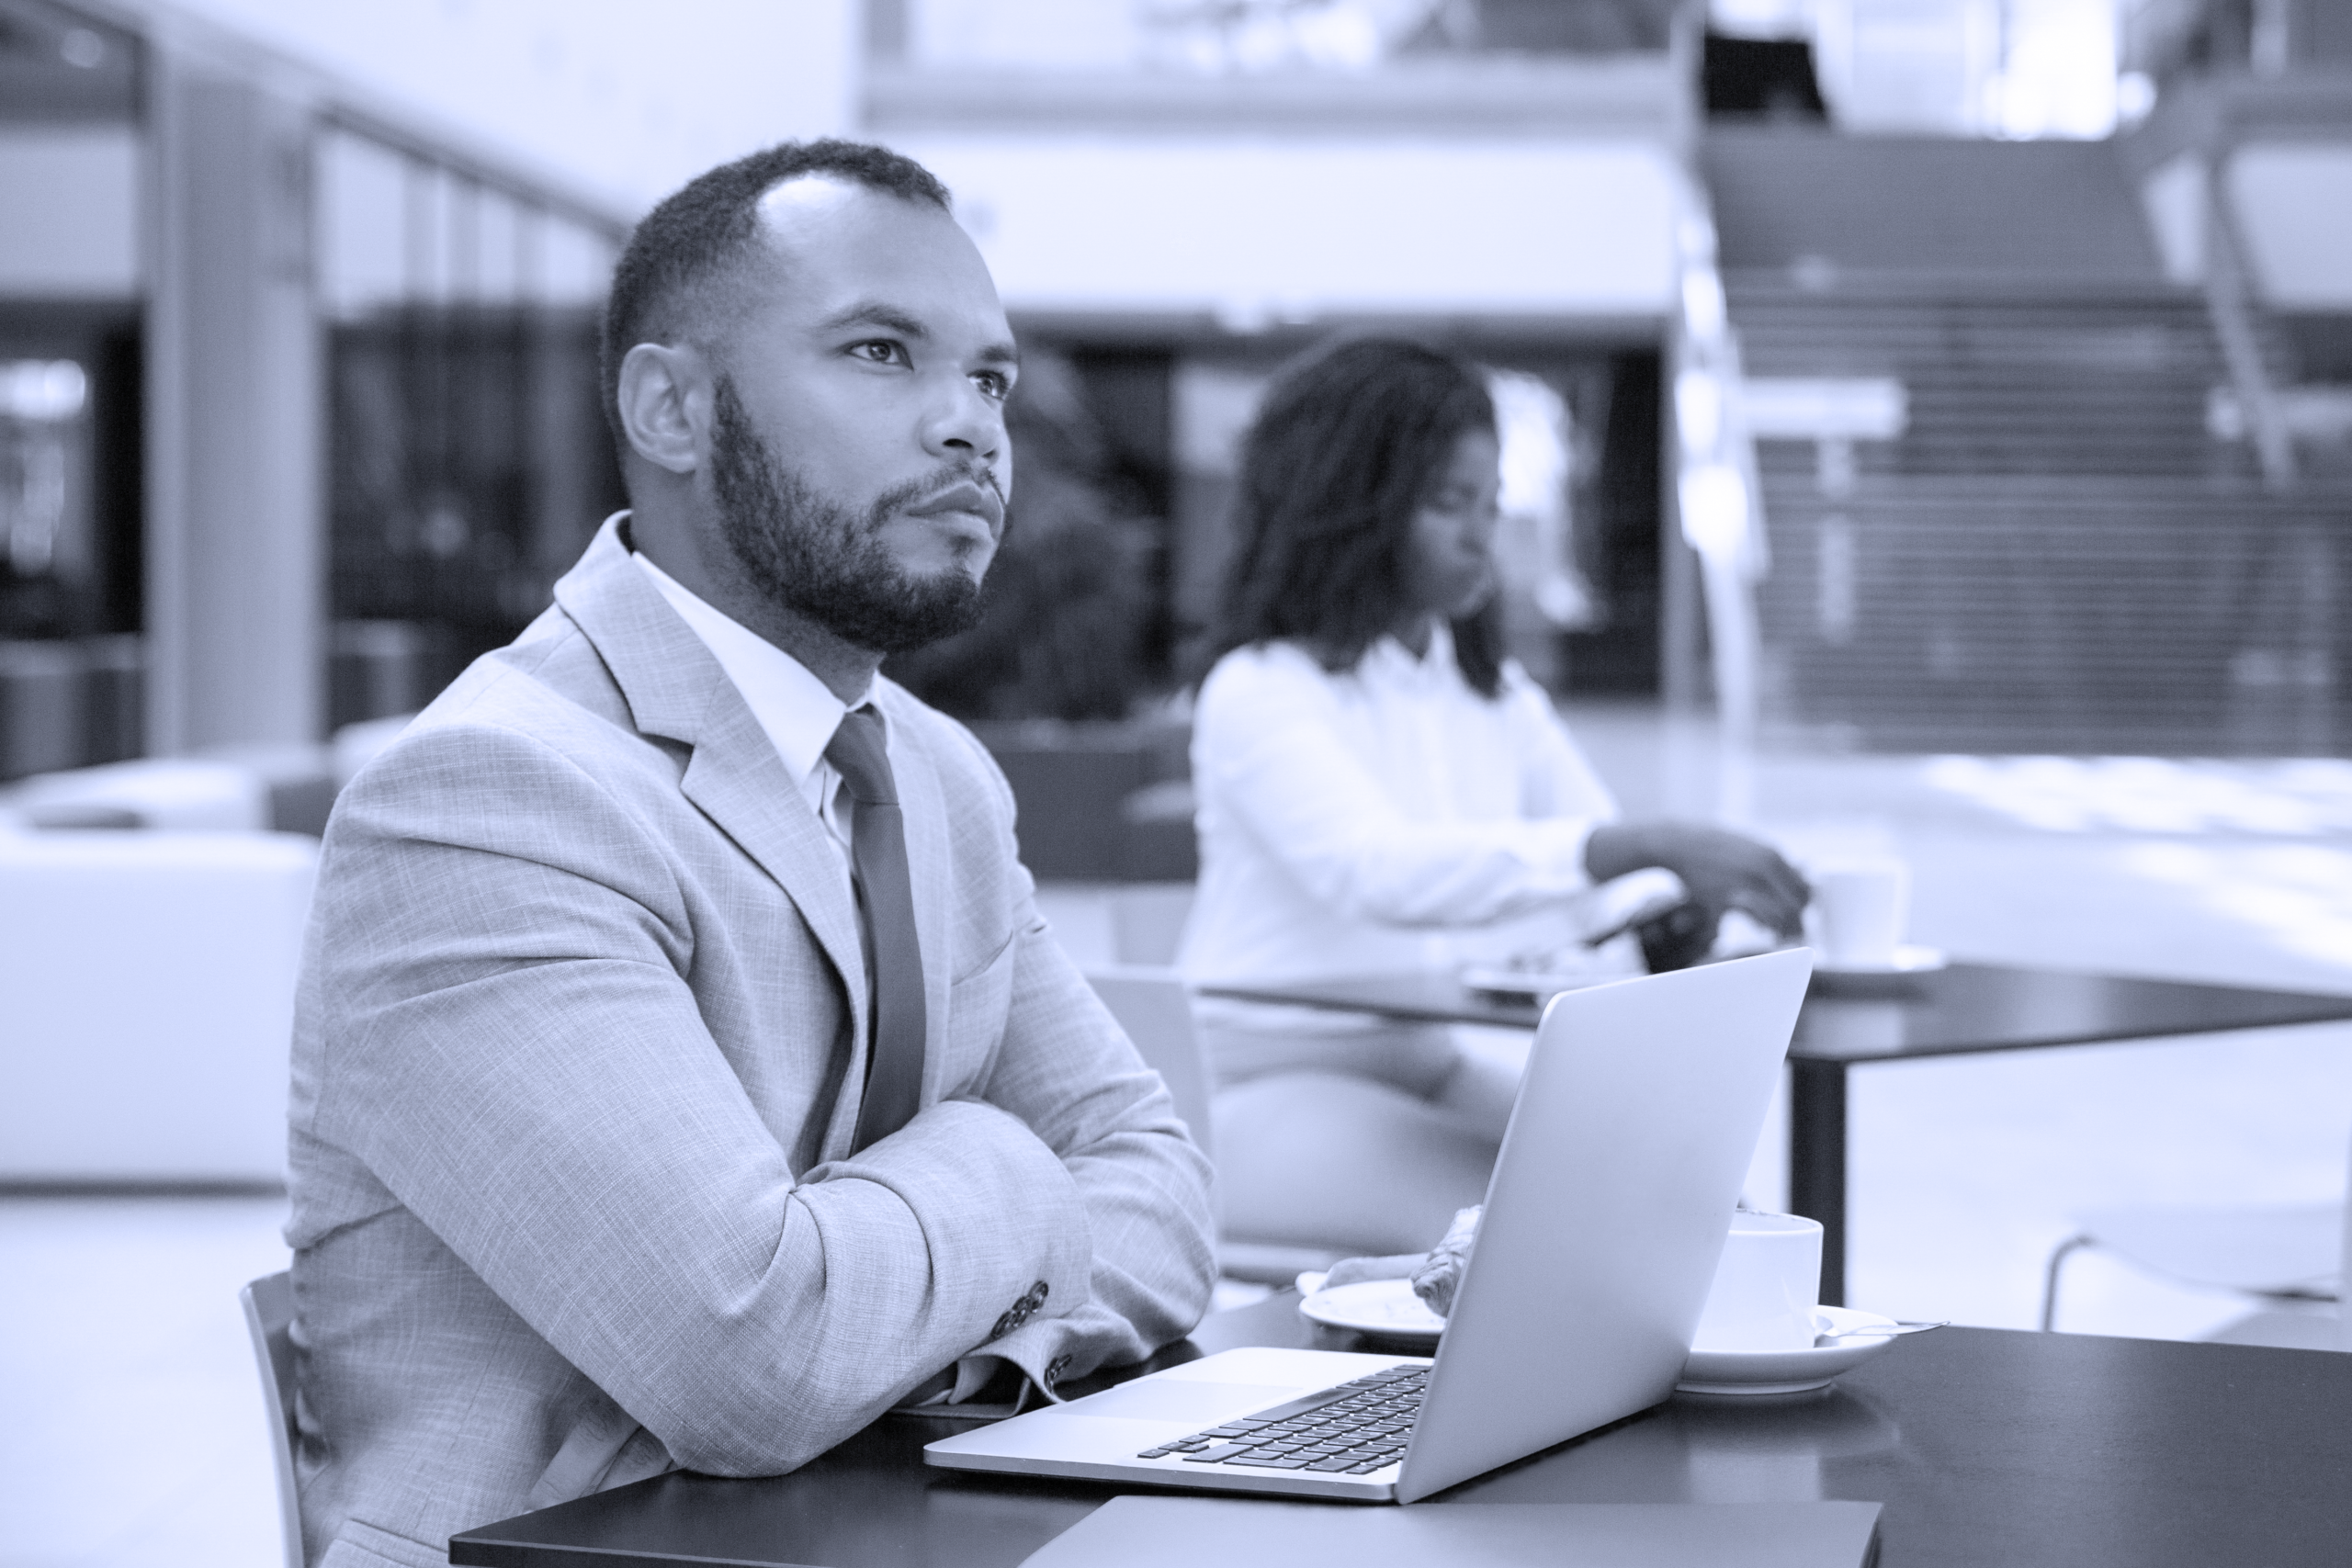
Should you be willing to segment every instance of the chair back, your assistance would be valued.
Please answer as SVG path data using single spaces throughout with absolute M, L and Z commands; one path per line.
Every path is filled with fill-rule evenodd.
M 261 773 L 242 761 L 220 759 L 159 758 L 122 761 L 36 775 L 16 786 L 16 805 L 35 826 L 85 827 L 114 824 L 158 830 L 262 832 L 271 827 L 269 785 Z
M 143 830 L 0 833 L 0 1182 L 282 1184 L 285 1178 L 289 1052 L 299 969 L 320 847 L 316 839 L 266 832 Z
M 1086 977 L 1136 1046 L 1147 1064 L 1160 1074 L 1197 1144 L 1214 1164 L 1216 1149 L 1211 1105 L 1212 1079 L 1193 1026 L 1188 992 L 1172 969 L 1137 964 L 1090 969 Z M 1221 1238 L 1218 1243 L 1219 1273 L 1227 1278 L 1278 1286 L 1289 1285 L 1301 1271 L 1327 1269 L 1348 1252 L 1311 1241 L 1236 1240 Z
M 1160 1075 L 1195 1142 L 1214 1162 L 1214 1137 L 1210 1111 L 1211 1087 L 1207 1068 L 1193 1028 L 1189 994 L 1173 970 L 1152 965 L 1123 964 L 1090 970 L 1085 976 L 1149 1066 Z
M 1193 883 L 1135 883 L 1114 889 L 1108 898 L 1114 955 L 1120 965 L 1168 965 L 1173 963 L 1195 897 Z
M 294 1308 L 289 1272 L 283 1271 L 251 1281 L 239 1293 L 257 1366 L 274 1459 L 286 1568 L 306 1568 L 294 1455 L 295 1372 L 290 1330 Z

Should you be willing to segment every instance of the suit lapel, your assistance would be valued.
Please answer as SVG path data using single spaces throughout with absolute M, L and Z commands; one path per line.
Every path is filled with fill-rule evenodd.
M 620 686 L 639 732 L 673 739 L 692 748 L 681 791 L 783 888 L 828 954 L 850 999 L 856 1049 L 836 1115 L 855 1116 L 856 1085 L 862 1082 L 869 1007 L 854 902 L 834 841 L 785 769 L 758 721 L 708 649 L 662 599 L 619 538 L 622 516 L 607 521 L 582 559 L 556 586 L 554 596 L 596 649 Z

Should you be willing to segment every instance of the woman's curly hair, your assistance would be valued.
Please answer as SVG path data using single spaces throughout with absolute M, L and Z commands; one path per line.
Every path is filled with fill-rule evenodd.
M 1208 649 L 1212 661 L 1237 648 L 1295 640 L 1334 673 L 1353 669 L 1374 641 L 1396 627 L 1415 601 L 1406 579 L 1414 516 L 1437 484 L 1464 432 L 1496 429 L 1494 404 L 1478 372 L 1452 355 L 1404 340 L 1360 336 L 1328 344 L 1289 363 L 1272 379 L 1244 445 L 1233 515 L 1234 545 Z M 1500 693 L 1500 635 L 1490 605 L 1452 624 L 1457 661 L 1468 683 L 1490 700 Z

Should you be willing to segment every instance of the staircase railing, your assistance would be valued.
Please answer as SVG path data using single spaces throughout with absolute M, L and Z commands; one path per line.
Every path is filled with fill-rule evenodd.
M 1705 188 L 1694 172 L 1682 182 L 1684 197 L 1676 229 L 1677 310 L 1669 335 L 1676 463 L 1673 494 L 1682 538 L 1698 558 L 1715 694 L 1719 740 L 1716 817 L 1726 823 L 1742 824 L 1752 816 L 1752 759 L 1758 717 L 1761 648 L 1754 587 L 1770 568 L 1756 454 L 1742 410 L 1743 374 L 1737 340 L 1728 322 L 1725 295 L 1716 260 L 1716 237 Z
M 2281 493 L 2293 490 L 2299 475 L 2293 437 L 2281 397 L 2265 364 L 2256 333 L 2253 289 L 2247 253 L 2229 196 L 2227 177 L 2233 145 L 2222 137 L 2204 155 L 2204 297 L 2236 396 L 2254 443 L 2266 489 Z

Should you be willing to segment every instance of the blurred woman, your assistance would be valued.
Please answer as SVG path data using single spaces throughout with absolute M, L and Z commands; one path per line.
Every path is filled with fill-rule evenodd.
M 1202 872 L 1179 963 L 1193 984 L 1276 983 L 1340 975 L 1439 968 L 1570 941 L 1569 908 L 1597 882 L 1655 864 L 1682 876 L 1704 931 L 1734 907 L 1781 932 L 1794 932 L 1806 894 L 1801 878 L 1765 846 L 1710 828 L 1618 824 L 1616 805 L 1538 688 L 1502 651 L 1492 601 L 1500 453 L 1493 405 L 1478 373 L 1455 358 L 1405 341 L 1355 338 L 1308 355 L 1275 377 L 1243 447 L 1232 556 L 1212 645 L 1217 658 L 1198 695 L 1192 750 Z M 1459 1208 L 1479 1201 L 1516 1088 L 1518 1065 L 1506 1055 L 1468 1049 L 1445 1027 L 1202 999 L 1196 1015 L 1219 1089 L 1215 1112 L 1227 1235 L 1383 1254 L 1425 1249 Z

